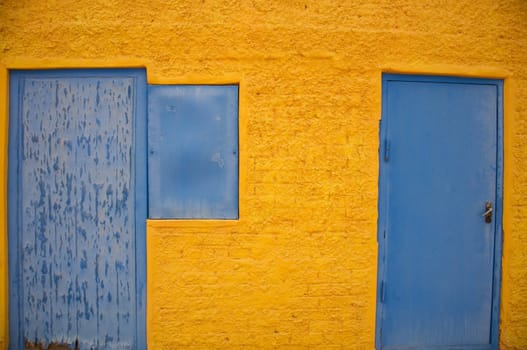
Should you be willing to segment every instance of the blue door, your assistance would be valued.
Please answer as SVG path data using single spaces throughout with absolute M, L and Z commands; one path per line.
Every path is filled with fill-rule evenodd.
M 146 171 L 146 79 L 144 70 L 50 70 L 46 71 L 12 71 L 10 77 L 9 213 L 10 349 L 52 349 L 58 345 L 74 349 L 145 349 L 145 265 Z
M 377 326 L 377 349 L 497 349 L 501 250 L 502 116 L 502 81 L 493 80 L 393 75 L 383 75 L 383 112 L 381 126 L 379 214 L 379 252 Z

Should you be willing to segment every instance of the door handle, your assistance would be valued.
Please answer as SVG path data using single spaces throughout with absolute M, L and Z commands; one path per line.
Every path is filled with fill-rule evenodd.
M 487 201 L 485 205 L 485 212 L 482 216 L 486 217 L 485 218 L 485 222 L 487 223 L 491 223 L 492 221 L 492 211 L 493 211 L 491 202 L 489 201 Z

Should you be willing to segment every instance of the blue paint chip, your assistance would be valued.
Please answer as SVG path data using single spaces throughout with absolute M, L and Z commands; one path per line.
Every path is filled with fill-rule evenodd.
M 238 219 L 238 85 L 205 86 L 189 85 L 150 85 L 148 99 L 148 169 L 149 217 L 156 219 L 166 218 L 181 219 Z

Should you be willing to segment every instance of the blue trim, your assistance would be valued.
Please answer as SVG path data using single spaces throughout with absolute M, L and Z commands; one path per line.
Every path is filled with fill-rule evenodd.
M 136 327 L 136 349 L 146 349 L 146 279 L 146 224 L 148 203 L 147 192 L 147 91 L 146 70 L 140 70 L 135 81 L 136 85 L 136 106 L 134 136 L 135 185 L 135 194 L 136 246 L 136 291 L 137 295 L 136 314 L 137 318 Z
M 388 89 L 383 78 L 382 91 L 382 115 L 379 124 L 379 161 L 379 170 L 378 215 L 378 267 L 377 290 L 376 336 L 375 343 L 377 348 L 381 349 L 381 324 L 383 312 L 383 303 L 381 299 L 381 287 L 385 279 L 385 260 L 386 250 L 385 233 L 387 225 L 387 215 L 383 215 L 387 212 L 386 207 L 387 201 L 380 197 L 384 193 L 380 190 L 385 188 L 385 192 L 388 193 L 388 178 L 387 169 L 383 169 L 383 165 L 385 161 L 384 156 L 387 139 L 388 121 L 385 117 L 386 111 L 388 95 Z
M 9 334 L 11 344 L 9 349 L 22 349 L 23 345 L 20 317 L 21 304 L 19 298 L 20 291 L 19 276 L 20 258 L 19 254 L 20 248 L 17 232 L 19 221 L 17 204 L 19 200 L 19 168 L 20 147 L 19 120 L 12 120 L 14 116 L 20 115 L 20 107 L 21 102 L 19 98 L 22 88 L 20 72 L 11 72 L 10 77 L 10 87 L 9 91 L 10 99 L 9 144 L 8 149 L 8 257 L 9 285 L 9 319 L 10 321 Z
M 384 347 L 383 350 L 445 350 L 445 346 L 419 346 L 403 348 L 398 347 L 394 347 L 388 346 L 390 347 Z M 448 350 L 488 350 L 490 349 L 488 345 L 452 345 L 447 347 Z
M 503 165 L 504 161 L 503 144 L 504 125 L 503 118 L 503 80 L 493 79 L 455 77 L 451 76 L 430 76 L 395 74 L 386 74 L 382 73 L 382 114 L 380 122 L 379 138 L 379 151 L 378 155 L 379 163 L 378 222 L 378 268 L 376 324 L 375 345 L 376 349 L 383 349 L 381 341 L 381 329 L 383 314 L 383 304 L 381 300 L 381 286 L 385 277 L 386 261 L 385 256 L 387 249 L 387 242 L 384 238 L 384 232 L 388 226 L 387 217 L 387 210 L 389 187 L 389 169 L 384 162 L 385 141 L 389 139 L 389 117 L 387 109 L 389 97 L 388 82 L 393 81 L 424 82 L 484 85 L 492 85 L 497 87 L 497 128 L 496 179 L 495 232 L 492 309 L 490 339 L 489 346 L 481 346 L 469 347 L 473 349 L 498 350 L 499 342 L 499 327 L 502 249 L 503 234 L 502 229 L 503 207 Z
M 425 82 L 448 83 L 466 84 L 485 85 L 503 85 L 503 81 L 501 80 L 481 78 L 456 77 L 454 76 L 435 76 L 394 74 L 388 74 L 384 73 L 386 74 L 382 74 L 382 79 L 383 85 L 390 81 L 397 81 L 420 82 Z
M 132 172 L 135 183 L 135 209 L 136 279 L 136 324 L 135 349 L 146 349 L 146 229 L 147 207 L 146 140 L 147 130 L 146 121 L 147 105 L 146 101 L 147 95 L 146 69 L 51 69 L 49 70 L 12 70 L 9 77 L 10 81 L 9 97 L 10 101 L 9 119 L 8 180 L 8 227 L 9 311 L 9 333 L 11 341 L 9 349 L 23 349 L 23 333 L 20 315 L 22 314 L 20 296 L 24 294 L 19 283 L 20 255 L 21 248 L 17 233 L 20 226 L 18 209 L 19 197 L 22 192 L 20 178 L 19 160 L 21 156 L 21 133 L 19 116 L 21 112 L 21 99 L 24 79 L 31 77 L 60 77 L 71 75 L 78 77 L 128 77 L 134 79 L 136 95 L 135 108 L 135 119 L 133 151 L 135 155 L 132 161 Z
M 493 299 L 491 333 L 492 337 L 491 341 L 492 349 L 498 349 L 499 345 L 499 326 L 501 291 L 501 270 L 502 254 L 503 232 L 502 222 L 503 214 L 503 184 L 504 162 L 504 121 L 503 110 L 504 106 L 503 99 L 503 80 L 496 80 L 495 82 L 497 89 L 497 129 L 498 133 L 497 138 L 497 167 L 496 200 L 495 240 L 494 259 Z

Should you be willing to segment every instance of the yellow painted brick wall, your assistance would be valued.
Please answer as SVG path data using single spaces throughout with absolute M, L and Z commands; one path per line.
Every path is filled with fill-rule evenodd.
M 5 348 L 7 339 L 6 268 L 6 242 L 7 68 L 146 66 L 150 82 L 241 82 L 241 220 L 235 223 L 148 223 L 148 341 L 151 349 L 232 349 L 236 348 L 331 349 L 373 349 L 375 328 L 376 238 L 378 175 L 378 125 L 380 114 L 380 80 L 382 71 L 467 75 L 505 78 L 505 197 L 503 280 L 501 310 L 501 349 L 527 349 L 527 120 L 527 2 L 523 0 L 366 1 L 302 0 L 181 0 L 175 1 L 59 0 L 53 1 L 1 0 L 0 11 L 0 162 L 3 167 L 0 199 L 0 348 Z

